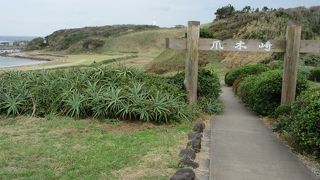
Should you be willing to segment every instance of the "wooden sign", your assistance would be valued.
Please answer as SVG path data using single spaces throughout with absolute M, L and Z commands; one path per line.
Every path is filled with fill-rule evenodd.
M 199 50 L 206 51 L 223 51 L 246 52 L 286 52 L 286 41 L 282 40 L 272 40 L 264 42 L 259 40 L 249 39 L 251 40 L 240 39 L 238 40 L 230 39 L 222 41 L 217 39 L 205 39 L 201 38 L 199 41 Z M 301 40 L 300 47 L 300 53 L 320 53 L 320 41 L 314 40 Z M 185 50 L 187 45 L 187 39 L 167 39 L 167 48 L 172 49 L 176 49 Z
M 320 40 L 301 40 L 301 27 L 290 22 L 287 27 L 286 40 L 271 40 L 263 42 L 259 40 L 233 39 L 223 40 L 223 41 L 216 39 L 200 39 L 199 35 L 200 29 L 200 22 L 196 21 L 190 21 L 188 24 L 188 32 L 187 39 L 166 39 L 166 47 L 170 49 L 174 49 L 187 50 L 187 55 L 185 73 L 186 71 L 185 86 L 188 92 L 188 98 L 190 103 L 195 103 L 197 98 L 198 63 L 198 50 L 207 51 L 224 51 L 247 52 L 285 52 L 284 69 L 281 104 L 286 104 L 294 101 L 296 94 L 296 90 L 297 72 L 299 60 L 299 53 L 320 53 Z

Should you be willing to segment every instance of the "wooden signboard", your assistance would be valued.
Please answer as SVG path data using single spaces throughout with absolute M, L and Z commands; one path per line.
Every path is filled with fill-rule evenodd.
M 170 49 L 174 49 L 187 50 L 185 86 L 188 92 L 188 98 L 190 103 L 195 103 L 197 99 L 198 62 L 198 50 L 207 51 L 223 51 L 246 52 L 285 52 L 284 69 L 281 104 L 286 104 L 294 101 L 296 93 L 297 72 L 299 61 L 299 53 L 320 53 L 320 41 L 314 40 L 301 40 L 301 26 L 299 26 L 290 22 L 287 27 L 286 40 L 271 40 L 263 42 L 263 41 L 251 39 L 230 39 L 221 41 L 217 39 L 200 39 L 199 35 L 200 33 L 200 22 L 194 21 L 190 21 L 188 24 L 188 32 L 187 39 L 166 39 L 166 46 Z

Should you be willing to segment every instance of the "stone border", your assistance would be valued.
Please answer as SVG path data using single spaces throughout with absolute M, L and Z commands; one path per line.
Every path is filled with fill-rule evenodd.
M 200 152 L 201 150 L 201 146 L 203 135 L 203 134 L 205 127 L 205 123 L 202 119 L 198 119 L 193 128 L 192 132 L 188 133 L 188 142 L 186 148 L 181 150 L 179 154 L 180 160 L 178 166 L 179 164 L 180 169 L 178 169 L 174 175 L 170 177 L 170 180 L 195 180 L 196 178 L 196 174 L 193 170 L 199 168 L 199 163 L 198 163 L 194 161 L 196 158 L 196 154 Z

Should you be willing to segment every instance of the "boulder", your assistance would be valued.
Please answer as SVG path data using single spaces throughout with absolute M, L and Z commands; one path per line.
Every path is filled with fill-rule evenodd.
M 205 128 L 205 124 L 204 121 L 200 120 L 196 122 L 193 128 L 193 131 L 198 133 L 202 133 L 203 132 Z
M 188 168 L 185 168 L 177 170 L 175 174 L 169 179 L 171 180 L 195 180 L 196 178 L 195 172 L 192 169 Z
M 199 153 L 201 149 L 201 139 L 199 138 L 196 138 L 192 139 L 192 140 L 188 142 L 187 147 L 187 148 L 191 148 L 197 153 Z
M 191 159 L 194 160 L 196 158 L 196 154 L 194 150 L 190 148 L 185 148 L 187 149 L 182 149 L 180 152 L 179 157 L 181 157 L 181 158 L 185 156 L 187 156 Z
M 189 156 L 185 155 L 186 156 L 183 156 L 181 160 L 179 162 L 179 166 L 184 167 L 192 167 L 194 169 L 198 168 L 199 166 L 200 165 L 192 160 L 191 159 Z
M 195 138 L 200 138 L 200 139 L 204 136 L 200 133 L 196 132 L 192 132 L 188 133 L 188 140 L 191 140 Z

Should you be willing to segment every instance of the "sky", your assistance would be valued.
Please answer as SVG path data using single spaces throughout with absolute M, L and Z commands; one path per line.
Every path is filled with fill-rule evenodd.
M 234 5 L 236 9 L 241 9 L 248 4 L 254 8 L 266 6 L 272 8 L 285 8 L 301 6 L 309 7 L 316 5 L 320 5 L 320 0 L 267 0 L 263 1 L 259 0 L 0 0 L 0 10 L 1 14 L 0 23 L 0 35 L 28 36 L 45 36 L 59 29 L 75 28 L 87 26 L 97 26 L 119 24 L 155 24 L 162 27 L 170 27 L 180 24 L 185 25 L 189 20 L 201 21 L 201 23 L 206 23 L 211 22 L 214 18 L 214 13 L 217 8 L 229 4 Z

